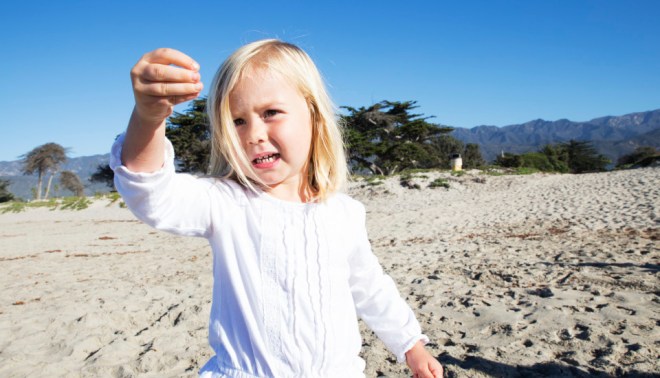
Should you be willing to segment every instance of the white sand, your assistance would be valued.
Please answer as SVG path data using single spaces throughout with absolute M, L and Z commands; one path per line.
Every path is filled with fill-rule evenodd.
M 660 307 L 659 250 L 660 167 L 627 171 L 580 175 L 487 176 L 472 171 L 458 178 L 445 173 L 425 173 L 412 180 L 423 189 L 405 189 L 396 177 L 376 186 L 356 181 L 349 191 L 368 208 L 368 226 L 375 253 L 416 312 L 424 330 L 433 341 L 429 348 L 444 363 L 448 376 L 586 376 L 592 374 L 652 376 L 660 371 Z M 204 239 L 182 238 L 157 232 L 135 220 L 128 210 L 100 199 L 83 211 L 35 209 L 0 216 L 0 377 L 48 376 L 193 376 L 212 353 L 206 341 L 212 282 L 209 249 Z M 364 329 L 367 376 L 406 376 L 405 365 L 398 365 L 368 329 Z M 429 182 L 440 176 L 448 178 L 451 188 L 427 188 Z

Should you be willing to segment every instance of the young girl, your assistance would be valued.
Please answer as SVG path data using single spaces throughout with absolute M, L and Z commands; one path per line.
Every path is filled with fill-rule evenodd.
M 213 250 L 214 283 L 208 340 L 216 354 L 200 371 L 201 377 L 362 377 L 365 364 L 359 356 L 361 341 L 357 319 L 362 318 L 401 362 L 406 361 L 416 377 L 441 377 L 442 366 L 422 346 L 428 341 L 408 305 L 401 298 L 391 278 L 384 274 L 370 247 L 365 226 L 365 209 L 360 203 L 339 192 L 346 178 L 347 169 L 339 127 L 329 98 L 316 67 L 306 53 L 294 45 L 275 40 L 263 40 L 241 47 L 224 62 L 214 79 L 207 103 L 212 139 L 211 177 L 201 178 L 175 173 L 172 147 L 165 137 L 165 122 L 174 105 L 196 98 L 202 90 L 198 64 L 181 52 L 163 48 L 144 55 L 131 72 L 136 104 L 126 133 L 114 143 L 111 165 L 115 172 L 115 185 L 136 217 L 163 231 L 207 238 Z

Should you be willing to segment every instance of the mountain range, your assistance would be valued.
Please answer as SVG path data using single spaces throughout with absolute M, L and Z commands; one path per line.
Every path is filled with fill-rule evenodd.
M 490 162 L 503 152 L 519 154 L 527 152 L 538 151 L 543 145 L 561 143 L 571 140 L 590 141 L 599 152 L 611 159 L 614 164 L 620 156 L 630 153 L 640 146 L 650 146 L 660 150 L 660 109 L 651 111 L 634 113 L 621 116 L 610 116 L 597 118 L 586 122 L 575 122 L 564 119 L 555 121 L 535 120 L 526 123 L 501 127 L 493 126 L 479 126 L 471 128 L 455 128 L 451 135 L 465 143 L 474 143 L 479 145 L 484 159 Z M 77 174 L 86 186 L 85 193 L 90 195 L 111 191 L 104 183 L 91 183 L 89 179 L 99 165 L 106 165 L 109 160 L 109 154 L 71 158 L 62 166 L 62 170 L 69 170 Z M 26 176 L 21 173 L 22 164 L 20 160 L 5 162 L 0 162 L 0 179 L 10 180 L 9 190 L 16 196 L 27 199 L 32 197 L 32 188 L 36 187 L 37 175 Z M 62 189 L 54 189 L 54 196 L 71 195 Z M 57 184 L 59 179 L 55 178 L 52 184 Z
M 660 148 L 660 109 L 651 111 L 634 113 L 621 116 L 610 116 L 597 118 L 587 122 L 575 122 L 564 119 L 555 121 L 535 120 L 520 124 L 501 127 L 493 126 L 480 126 L 468 129 L 464 128 L 455 128 L 451 135 L 465 143 L 474 143 L 479 145 L 483 156 L 486 161 L 493 161 L 500 153 L 507 152 L 516 154 L 537 151 L 544 145 L 566 142 L 571 140 L 590 141 L 598 152 L 606 156 L 615 164 L 619 157 L 632 152 L 638 147 L 645 146 Z

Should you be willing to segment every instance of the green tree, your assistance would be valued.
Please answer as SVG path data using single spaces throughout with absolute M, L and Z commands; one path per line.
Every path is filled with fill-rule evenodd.
M 66 189 L 74 193 L 75 197 L 84 197 L 84 186 L 79 178 L 74 172 L 70 171 L 62 171 L 60 174 L 60 184 Z
M 38 175 L 38 181 L 36 193 L 36 199 L 41 200 L 41 194 L 44 174 L 50 173 L 45 195 L 43 199 L 47 199 L 49 193 L 52 180 L 60 165 L 67 160 L 66 149 L 60 145 L 55 143 L 47 143 L 35 148 L 23 156 L 23 166 L 22 170 L 25 175 L 30 175 L 36 172 Z
M 546 172 L 550 172 L 555 170 L 554 166 L 550 162 L 547 156 L 540 152 L 529 152 L 521 155 L 521 166 L 524 167 L 533 168 L 537 170 Z
M 522 159 L 520 155 L 509 153 L 504 153 L 501 155 L 497 156 L 496 161 L 495 159 L 495 164 L 502 167 L 511 168 L 517 168 L 522 166 Z
M 617 162 L 617 167 L 622 167 L 632 165 L 637 163 L 641 161 L 646 158 L 658 155 L 660 152 L 653 147 L 649 146 L 643 146 L 635 149 L 635 151 L 629 154 L 624 155 L 619 158 Z
M 607 166 L 611 161 L 603 155 L 599 154 L 590 142 L 586 141 L 580 141 L 570 140 L 569 142 L 562 144 L 568 156 L 568 166 L 571 172 L 576 173 L 596 172 L 605 171 Z
M 479 168 L 485 165 L 485 161 L 481 153 L 479 145 L 477 144 L 467 143 L 465 147 L 462 158 L 463 167 L 467 169 L 475 168 Z
M 433 141 L 454 129 L 427 122 L 430 117 L 424 117 L 420 114 L 411 114 L 412 110 L 418 107 L 415 101 L 398 102 L 382 101 L 367 107 L 354 108 L 346 106 L 341 108 L 348 110 L 348 114 L 341 117 L 345 130 L 345 143 L 347 147 L 349 163 L 354 170 L 367 170 L 375 174 L 390 175 L 409 168 L 428 168 L 438 166 L 439 156 L 439 151 L 433 147 Z
M 569 168 L 568 164 L 569 158 L 568 152 L 564 146 L 560 144 L 555 145 L 547 144 L 541 148 L 539 152 L 545 155 L 553 168 L 552 170 L 558 172 L 565 173 L 569 172 Z
M 166 135 L 171 142 L 174 148 L 177 161 L 178 170 L 183 172 L 198 173 L 205 173 L 208 171 L 210 158 L 210 139 L 209 122 L 206 113 L 206 98 L 192 100 L 190 107 L 183 113 L 174 112 L 167 121 Z
M 90 182 L 97 182 L 104 183 L 110 188 L 114 189 L 114 171 L 110 167 L 108 163 L 104 165 L 98 165 L 96 170 L 89 179 Z
M 10 183 L 10 180 L 0 179 L 0 203 L 5 202 L 12 201 L 14 198 L 13 194 L 8 190 L 8 187 Z
M 495 164 L 505 167 L 524 167 L 535 168 L 542 171 L 551 171 L 580 173 L 604 171 L 610 162 L 605 156 L 598 154 L 590 142 L 572 140 L 568 142 L 555 145 L 545 145 L 538 153 L 532 152 L 519 155 L 507 153 L 497 157 Z
M 434 151 L 434 157 L 437 161 L 436 162 L 435 167 L 450 168 L 450 157 L 455 154 L 460 154 L 466 150 L 463 142 L 449 135 L 441 135 L 436 138 L 430 143 L 431 147 Z

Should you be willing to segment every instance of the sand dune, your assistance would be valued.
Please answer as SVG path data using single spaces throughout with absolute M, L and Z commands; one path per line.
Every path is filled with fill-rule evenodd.
M 659 248 L 660 168 L 580 175 L 487 176 L 473 171 L 458 177 L 439 172 L 423 173 L 412 179 L 421 189 L 403 188 L 396 177 L 377 184 L 359 180 L 351 184 L 350 193 L 367 206 L 370 240 L 383 266 L 395 279 L 432 341 L 428 348 L 445 364 L 448 377 L 589 376 L 655 376 L 660 370 L 660 309 Z M 211 354 L 206 340 L 212 281 L 209 249 L 203 239 L 180 238 L 155 231 L 135 220 L 128 210 L 100 199 L 83 211 L 31 209 L 24 212 L 0 214 L 0 377 L 40 376 L 47 371 L 51 376 L 193 376 Z M 406 371 L 363 326 L 367 376 L 406 377 Z M 449 181 L 449 189 L 427 187 L 438 176 Z

